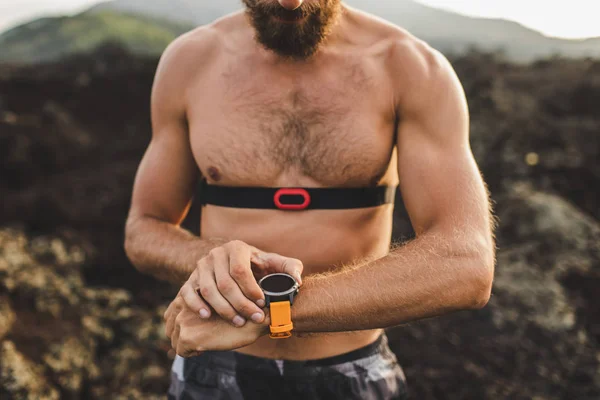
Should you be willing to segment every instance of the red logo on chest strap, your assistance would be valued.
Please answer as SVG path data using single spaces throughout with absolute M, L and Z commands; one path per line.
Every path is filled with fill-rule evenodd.
M 311 199 L 309 193 L 304 189 L 292 189 L 284 188 L 277 191 L 274 196 L 274 202 L 277 208 L 283 210 L 303 210 L 307 209 L 310 204 Z M 290 204 L 282 203 L 280 199 L 284 196 L 302 196 L 304 200 L 302 204 Z

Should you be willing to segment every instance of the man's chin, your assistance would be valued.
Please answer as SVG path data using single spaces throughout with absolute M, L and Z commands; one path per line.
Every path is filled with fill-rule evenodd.
M 279 24 L 300 26 L 305 23 L 308 19 L 308 15 L 300 18 L 292 19 L 287 19 L 282 17 L 276 16 L 272 16 L 271 18 Z
M 267 49 L 282 57 L 300 60 L 308 59 L 316 53 L 325 39 L 329 34 L 339 11 L 333 10 L 331 14 L 311 13 L 298 14 L 272 13 L 260 12 L 260 9 L 247 9 L 248 14 L 255 29 L 258 42 Z
M 314 55 L 318 50 L 323 40 L 323 37 L 302 37 L 301 34 L 292 31 L 296 28 L 287 24 L 281 29 L 273 29 L 262 32 L 258 32 L 257 37 L 258 42 L 266 49 L 284 58 L 300 60 L 304 60 Z M 273 34 L 273 32 L 280 32 L 280 34 Z

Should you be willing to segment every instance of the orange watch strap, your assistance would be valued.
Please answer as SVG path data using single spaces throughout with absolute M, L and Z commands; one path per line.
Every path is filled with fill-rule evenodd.
M 292 336 L 291 332 L 293 329 L 293 324 L 291 320 L 291 306 L 290 301 L 283 301 L 279 302 L 270 302 L 270 316 L 271 322 L 270 326 L 271 338 L 276 339 L 288 338 Z

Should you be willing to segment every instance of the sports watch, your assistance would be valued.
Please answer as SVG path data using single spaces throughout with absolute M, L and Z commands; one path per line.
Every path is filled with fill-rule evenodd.
M 274 339 L 284 339 L 292 336 L 293 324 L 291 318 L 291 307 L 295 297 L 299 291 L 299 283 L 290 275 L 282 273 L 276 273 L 265 276 L 258 282 L 265 295 L 265 302 L 270 311 L 270 337 Z

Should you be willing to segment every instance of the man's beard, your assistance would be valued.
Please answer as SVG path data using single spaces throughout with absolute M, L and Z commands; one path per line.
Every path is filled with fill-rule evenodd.
M 296 10 L 287 10 L 275 2 L 265 2 L 254 0 L 242 0 L 246 6 L 246 12 L 256 32 L 256 40 L 266 48 L 282 56 L 294 59 L 303 60 L 315 54 L 325 39 L 330 33 L 332 28 L 341 12 L 341 0 L 325 0 L 319 3 L 305 2 Z M 304 21 L 288 23 L 277 20 L 277 16 L 283 20 L 304 19 Z

